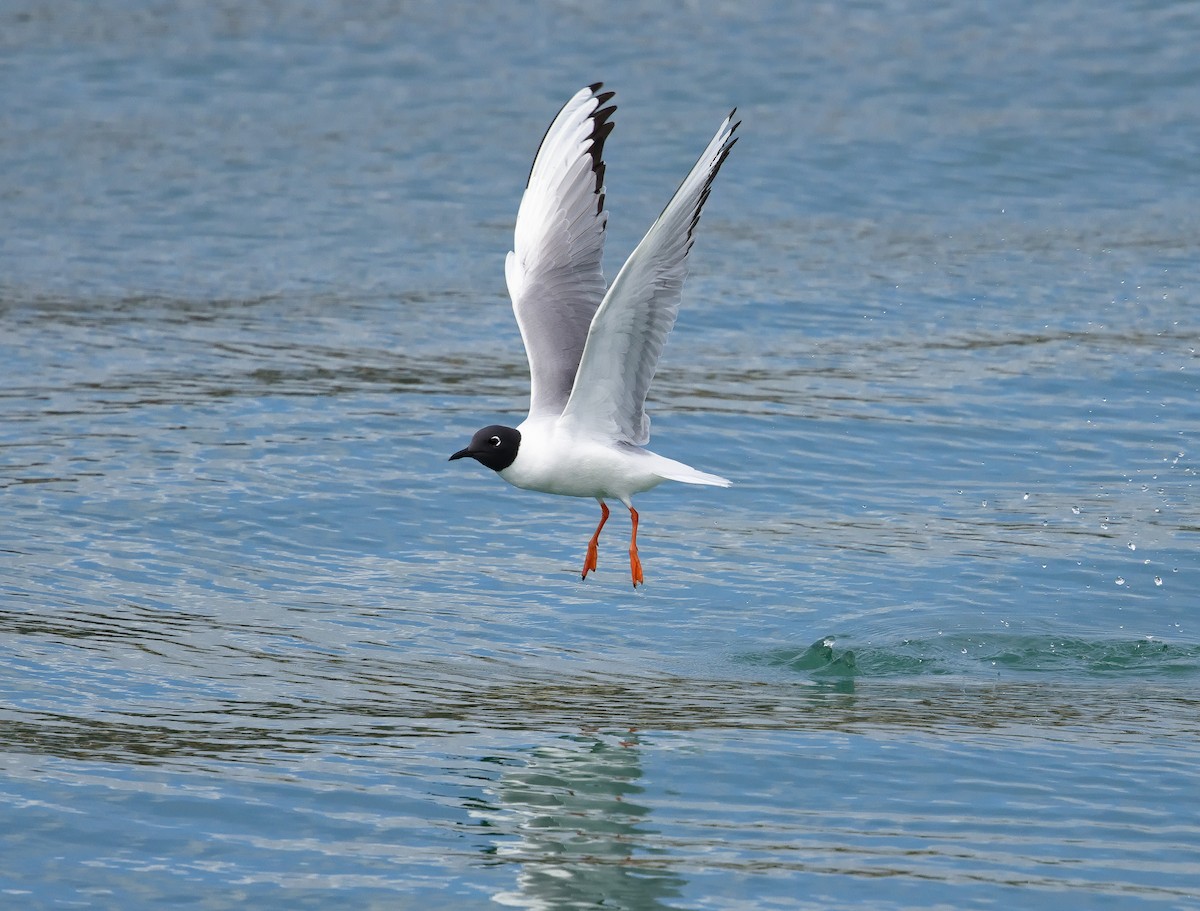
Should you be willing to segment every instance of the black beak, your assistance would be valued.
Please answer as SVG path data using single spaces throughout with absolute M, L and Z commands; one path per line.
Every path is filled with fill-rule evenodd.
M 454 461 L 465 457 L 469 457 L 472 455 L 468 447 L 455 453 L 449 457 L 449 461 Z

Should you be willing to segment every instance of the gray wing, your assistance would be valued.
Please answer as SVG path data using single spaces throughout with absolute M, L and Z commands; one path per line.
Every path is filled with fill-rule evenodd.
M 602 82 L 583 89 L 567 102 L 548 128 L 536 155 L 516 219 L 513 250 L 508 255 L 504 273 L 528 359 L 531 377 L 530 415 L 560 415 L 570 395 L 590 324 L 606 290 L 601 264 L 607 217 L 604 207 L 603 145 L 613 126 L 609 118 L 617 108 L 605 105 L 614 95 L 610 92 L 601 93 Z
M 733 134 L 739 125 L 731 112 L 664 210 L 619 272 L 592 321 L 571 394 L 562 416 L 580 429 L 642 446 L 649 440 L 649 420 L 644 411 L 645 400 L 667 337 L 676 320 L 687 270 L 686 260 L 703 207 L 717 173 L 736 140 Z

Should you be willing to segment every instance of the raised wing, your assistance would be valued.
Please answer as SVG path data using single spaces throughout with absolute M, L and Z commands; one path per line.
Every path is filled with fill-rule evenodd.
M 604 207 L 603 145 L 613 126 L 609 119 L 616 107 L 606 104 L 614 93 L 602 91 L 600 82 L 579 91 L 561 110 L 547 130 L 534 161 L 516 220 L 513 251 L 507 255 L 505 275 L 513 307 L 527 353 L 531 377 L 530 415 L 559 415 L 568 400 L 586 340 L 589 325 L 604 296 L 605 286 L 601 263 L 607 217 Z
M 650 423 L 643 406 L 667 337 L 676 320 L 687 270 L 686 260 L 701 213 L 715 177 L 736 140 L 733 134 L 741 122 L 735 123 L 731 112 L 678 190 L 621 269 L 592 320 L 574 384 L 562 417 L 581 429 L 641 446 L 648 441 Z

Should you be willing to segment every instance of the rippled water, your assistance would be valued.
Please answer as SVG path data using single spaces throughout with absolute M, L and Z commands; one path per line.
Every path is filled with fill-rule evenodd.
M 229 908 L 1188 908 L 1200 901 L 1200 678 L 1197 435 L 1200 424 L 1200 173 L 1196 168 L 1199 17 L 1191 4 L 977 8 L 958 4 L 683 6 L 666 17 L 635 6 L 411 10 L 387 5 L 125 3 L 94 8 L 32 0 L 1 11 L 0 177 L 0 890 L 12 907 Z M 630 592 L 619 513 L 605 530 L 597 576 L 577 579 L 596 505 L 517 491 L 447 457 L 482 423 L 521 419 L 528 383 L 501 276 L 522 180 L 547 119 L 577 86 L 601 77 L 620 94 L 608 159 L 611 276 L 731 105 L 740 105 L 744 137 L 722 173 L 699 233 L 683 311 L 653 390 L 656 450 L 735 480 L 729 491 L 665 486 L 638 499 L 646 588 Z

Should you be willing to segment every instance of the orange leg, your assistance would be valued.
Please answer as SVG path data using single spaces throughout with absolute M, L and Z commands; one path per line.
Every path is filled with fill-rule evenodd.
M 632 582 L 635 589 L 640 584 L 644 584 L 642 566 L 638 554 L 636 542 L 639 518 L 636 510 L 630 504 L 629 509 L 632 521 L 631 541 L 629 550 Z
M 601 499 L 600 504 L 602 512 L 600 521 L 588 545 L 587 551 L 581 577 L 585 580 L 589 571 L 597 570 L 598 550 L 598 542 L 601 531 L 609 517 L 610 512 L 606 504 Z

